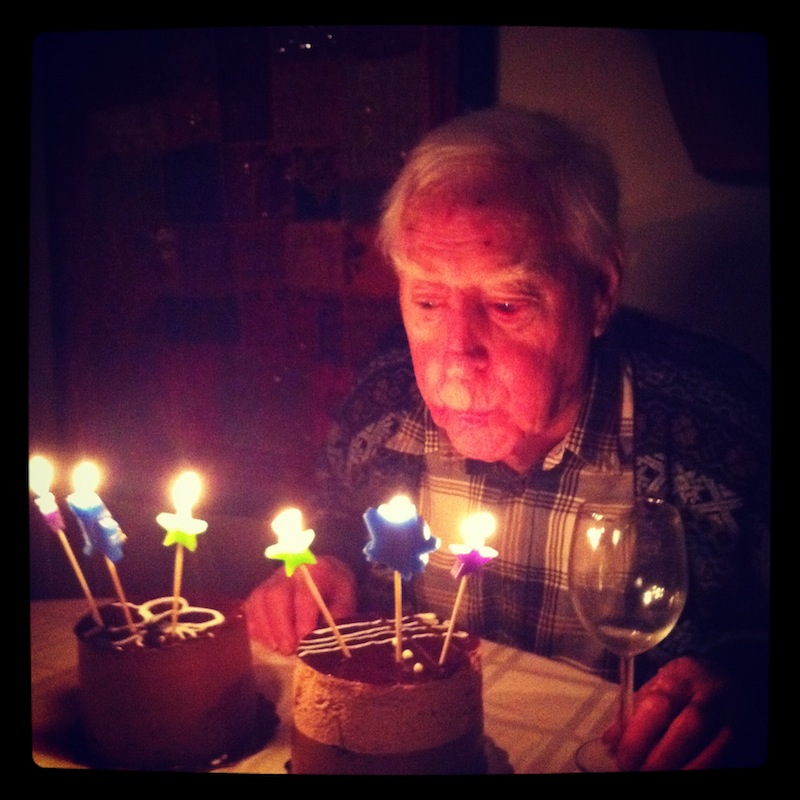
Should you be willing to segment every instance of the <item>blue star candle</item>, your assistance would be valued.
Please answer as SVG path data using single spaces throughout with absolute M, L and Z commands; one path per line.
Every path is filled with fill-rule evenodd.
M 276 543 L 267 547 L 265 553 L 266 558 L 284 561 L 287 578 L 291 578 L 295 570 L 299 568 L 309 590 L 337 640 L 344 655 L 349 658 L 351 654 L 345 642 L 306 565 L 316 563 L 316 559 L 309 549 L 315 537 L 315 532 L 311 529 L 303 529 L 301 510 L 295 508 L 287 508 L 278 514 L 270 525 L 278 540 Z
M 429 528 L 409 498 L 404 495 L 398 495 L 376 508 L 370 508 L 363 515 L 371 539 L 363 550 L 369 561 L 382 564 L 391 568 L 407 581 L 416 573 L 421 572 L 428 563 L 429 553 L 437 549 L 441 540 L 432 536 Z
M 96 624 L 102 626 L 103 624 L 98 608 L 86 580 L 64 532 L 64 520 L 60 510 L 50 489 L 54 476 L 54 470 L 50 462 L 42 456 L 36 455 L 29 460 L 29 479 L 30 487 L 37 496 L 35 502 L 50 530 L 58 537 L 88 602 L 91 614 Z
M 418 513 L 416 507 L 406 495 L 398 495 L 376 508 L 369 508 L 363 516 L 371 539 L 363 550 L 369 561 L 382 564 L 394 570 L 395 608 L 395 655 L 398 662 L 402 661 L 402 580 L 409 580 L 414 574 L 422 571 L 428 563 L 429 553 L 437 549 L 441 543 L 440 539 L 432 536 L 428 525 Z
M 107 567 L 123 610 L 127 624 L 133 634 L 135 628 L 115 565 L 122 559 L 122 544 L 126 541 L 126 537 L 96 492 L 100 479 L 99 470 L 93 462 L 83 461 L 76 466 L 72 474 L 74 492 L 66 497 L 68 505 L 76 517 L 81 528 L 84 540 L 84 554 L 89 557 L 97 550 L 103 553 Z
M 460 581 L 439 662 L 440 665 L 444 663 L 449 647 L 456 618 L 466 585 L 467 577 L 479 570 L 487 563 L 498 555 L 498 551 L 485 545 L 485 539 L 496 531 L 496 519 L 487 512 L 478 512 L 467 517 L 461 522 L 460 529 L 465 544 L 450 545 L 449 549 L 457 557 L 450 572 L 454 578 Z
M 194 552 L 197 546 L 197 536 L 208 529 L 207 521 L 193 518 L 192 509 L 199 499 L 202 488 L 201 479 L 195 471 L 187 471 L 180 474 L 173 484 L 172 499 L 176 509 L 175 514 L 163 512 L 156 517 L 157 523 L 167 531 L 163 544 L 165 546 L 176 545 L 173 585 L 172 632 L 176 634 L 180 602 L 184 547 Z
M 90 556 L 98 549 L 115 565 L 123 558 L 122 545 L 127 539 L 96 491 L 99 481 L 99 471 L 94 463 L 86 461 L 79 464 L 73 472 L 74 492 L 66 497 L 68 505 L 78 520 L 84 539 L 84 555 Z

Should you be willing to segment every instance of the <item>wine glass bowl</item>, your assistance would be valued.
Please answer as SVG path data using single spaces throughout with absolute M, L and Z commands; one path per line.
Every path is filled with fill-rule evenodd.
M 672 631 L 684 607 L 688 584 L 687 558 L 682 524 L 677 508 L 662 500 L 645 498 L 620 507 L 586 502 L 578 511 L 571 541 L 568 573 L 570 595 L 577 615 L 587 632 L 608 649 L 620 657 L 620 698 L 619 713 L 625 721 L 630 712 L 633 689 L 633 658 L 658 644 Z M 615 771 L 613 761 L 600 741 L 587 743 L 580 749 L 576 758 L 579 767 L 586 771 Z

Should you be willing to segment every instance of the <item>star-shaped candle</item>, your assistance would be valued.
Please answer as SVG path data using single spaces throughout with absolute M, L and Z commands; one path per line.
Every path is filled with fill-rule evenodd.
M 363 550 L 369 560 L 391 567 L 405 580 L 409 580 L 414 573 L 420 572 L 427 566 L 429 553 L 437 549 L 441 540 L 432 536 L 428 525 L 418 513 L 416 507 L 406 495 L 398 495 L 376 508 L 370 508 L 363 515 L 370 537 L 370 541 Z
M 316 559 L 309 549 L 315 537 L 315 532 L 310 529 L 303 529 L 301 510 L 294 508 L 287 508 L 278 514 L 271 523 L 272 530 L 277 536 L 277 543 L 267 547 L 264 554 L 267 558 L 285 561 L 286 576 L 291 577 L 297 567 L 306 564 L 316 564 Z
M 100 481 L 100 473 L 98 468 L 92 461 L 83 461 L 74 468 L 72 475 L 74 491 L 66 499 L 69 506 L 77 518 L 84 537 L 84 555 L 91 556 L 97 549 L 102 552 L 130 631 L 135 632 L 134 625 L 115 565 L 122 557 L 122 544 L 126 541 L 126 537 L 108 510 L 96 491 Z
M 273 519 L 271 526 L 278 539 L 277 543 L 266 547 L 265 554 L 266 558 L 284 561 L 287 578 L 291 578 L 296 569 L 300 569 L 309 590 L 337 640 L 345 656 L 350 657 L 351 653 L 344 640 L 306 565 L 316 563 L 316 559 L 310 550 L 310 546 L 315 537 L 315 532 L 311 529 L 304 529 L 300 510 L 296 508 L 286 508 Z
M 208 522 L 192 517 L 192 509 L 199 499 L 202 488 L 200 476 L 195 471 L 185 471 L 178 476 L 173 485 L 171 495 L 176 511 L 172 513 L 161 512 L 155 520 L 167 531 L 163 544 L 165 546 L 176 545 L 173 588 L 172 629 L 174 634 L 177 630 L 178 614 L 180 603 L 184 547 L 194 552 L 197 546 L 197 536 L 207 530 Z
M 64 532 L 64 520 L 60 510 L 50 489 L 54 476 L 54 470 L 50 462 L 45 457 L 38 455 L 32 457 L 29 462 L 29 483 L 31 488 L 36 495 L 35 502 L 49 528 L 58 538 L 73 569 L 90 607 L 91 614 L 96 624 L 102 626 L 103 622 L 96 603 L 83 573 Z
M 35 502 L 49 528 L 54 532 L 63 531 L 64 527 L 64 521 L 54 496 L 50 489 L 54 476 L 54 470 L 51 464 L 45 457 L 38 455 L 32 457 L 29 461 L 29 486 L 37 496 Z
M 496 531 L 496 519 L 487 512 L 478 512 L 467 517 L 461 522 L 460 529 L 465 544 L 453 544 L 448 548 L 457 556 L 450 574 L 460 581 L 439 662 L 440 665 L 444 663 L 449 647 L 458 611 L 466 585 L 467 577 L 479 570 L 487 563 L 498 555 L 498 551 L 485 545 L 485 539 Z
M 371 540 L 363 550 L 368 560 L 388 566 L 394 570 L 395 607 L 395 655 L 398 662 L 402 661 L 402 580 L 409 580 L 413 574 L 421 572 L 428 563 L 429 553 L 437 549 L 441 543 L 440 539 L 432 536 L 428 525 L 418 513 L 416 507 L 406 495 L 398 495 L 376 508 L 370 508 L 363 515 Z
M 84 554 L 90 556 L 98 549 L 113 563 L 118 563 L 123 557 L 122 545 L 127 539 L 96 491 L 100 481 L 100 473 L 98 467 L 92 461 L 83 461 L 74 468 L 72 476 L 74 491 L 65 499 L 78 520 L 84 537 Z
M 496 520 L 489 512 L 478 512 L 465 518 L 460 525 L 460 532 L 465 543 L 449 545 L 449 549 L 456 557 L 451 573 L 455 579 L 467 576 L 477 571 L 498 555 L 498 551 L 485 545 L 485 540 L 496 531 Z

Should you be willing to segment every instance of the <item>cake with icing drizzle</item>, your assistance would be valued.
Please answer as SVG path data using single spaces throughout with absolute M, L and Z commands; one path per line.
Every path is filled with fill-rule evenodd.
M 272 706 L 258 693 L 244 614 L 238 607 L 226 611 L 190 605 L 180 597 L 176 623 L 173 627 L 173 597 L 162 597 L 140 605 L 127 605 L 134 625 L 132 630 L 120 602 L 101 606 L 102 627 L 87 614 L 75 627 L 78 644 L 79 702 L 83 755 L 90 766 L 144 770 L 206 770 L 234 761 L 263 747 L 278 723 Z
M 352 655 L 346 657 L 329 627 L 315 630 L 299 644 L 294 680 L 292 750 L 290 769 L 293 774 L 479 774 L 486 771 L 484 752 L 482 686 L 479 639 L 462 631 L 454 633 L 443 665 L 438 665 L 447 628 L 433 615 L 413 615 L 402 618 L 402 661 L 396 659 L 394 620 L 377 617 L 353 618 L 336 623 Z

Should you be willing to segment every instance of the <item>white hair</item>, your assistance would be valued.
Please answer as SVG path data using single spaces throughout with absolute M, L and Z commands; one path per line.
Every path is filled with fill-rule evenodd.
M 603 148 L 548 114 L 509 107 L 501 107 L 477 111 L 454 119 L 427 134 L 410 154 L 385 198 L 378 234 L 379 247 L 395 266 L 403 260 L 405 218 L 410 208 L 423 196 L 444 195 L 457 205 L 499 202 L 519 213 L 521 221 L 535 229 L 530 231 L 547 257 L 591 268 L 619 248 L 618 210 L 619 194 L 614 166 Z

